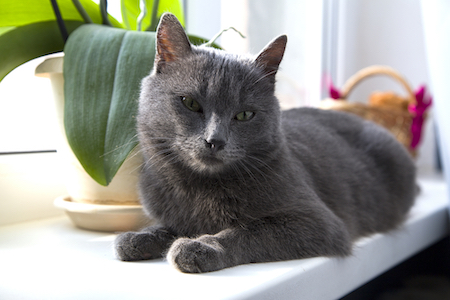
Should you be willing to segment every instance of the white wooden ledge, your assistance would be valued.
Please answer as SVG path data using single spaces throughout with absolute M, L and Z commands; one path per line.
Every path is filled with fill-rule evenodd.
M 405 225 L 402 229 L 387 235 L 378 234 L 358 241 L 355 246 L 354 255 L 345 259 L 317 258 L 271 263 L 245 265 L 206 274 L 184 274 L 175 270 L 164 260 L 137 262 L 120 262 L 113 257 L 112 245 L 115 235 L 76 229 L 67 218 L 60 218 L 0 227 L 0 299 L 186 299 L 336 299 L 343 296 L 413 255 L 443 238 L 449 234 L 447 188 L 443 180 L 422 179 L 420 183 L 422 191 Z

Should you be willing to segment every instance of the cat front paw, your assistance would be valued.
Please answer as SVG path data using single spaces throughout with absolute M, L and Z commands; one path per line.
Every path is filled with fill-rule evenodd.
M 155 244 L 153 236 L 151 233 L 141 232 L 126 232 L 117 236 L 115 240 L 115 250 L 117 258 L 123 261 L 132 261 L 145 260 L 157 258 L 162 256 L 161 251 L 162 253 L 161 247 Z
M 195 239 L 181 238 L 175 241 L 170 248 L 167 257 L 168 261 L 176 268 L 182 272 L 187 273 L 199 273 L 219 270 L 227 267 L 225 261 L 225 252 L 222 246 L 212 238 L 201 238 Z

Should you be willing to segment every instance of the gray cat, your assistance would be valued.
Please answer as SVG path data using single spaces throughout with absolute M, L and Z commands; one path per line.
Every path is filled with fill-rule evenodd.
M 278 101 L 274 95 L 275 75 L 283 56 L 287 40 L 286 36 L 277 37 L 255 58 L 234 55 L 208 47 L 197 47 L 190 44 L 181 25 L 172 14 L 164 14 L 157 31 L 157 53 L 153 72 L 143 80 L 138 117 L 138 133 L 145 160 L 140 181 L 142 203 L 147 213 L 157 219 L 159 225 L 146 228 L 139 232 L 120 233 L 115 242 L 116 253 L 120 260 L 131 261 L 166 257 L 171 264 L 182 272 L 208 272 L 247 263 L 277 261 L 319 256 L 345 256 L 351 254 L 353 241 L 360 237 L 397 228 L 405 218 L 414 201 L 415 191 L 415 167 L 408 153 L 388 132 L 374 124 L 344 113 L 307 108 L 302 108 L 281 112 Z

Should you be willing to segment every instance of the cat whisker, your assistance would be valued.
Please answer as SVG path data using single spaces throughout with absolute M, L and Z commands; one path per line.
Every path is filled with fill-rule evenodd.
M 101 157 L 104 157 L 122 149 L 123 148 L 131 144 L 138 143 L 139 141 L 137 139 L 137 134 L 135 134 L 131 139 L 130 137 L 129 141 L 119 146 L 117 146 L 113 149 L 103 154 Z
M 165 148 L 153 154 L 149 159 L 149 161 L 152 161 L 157 159 L 158 158 L 163 159 L 168 155 L 170 155 L 172 151 L 168 148 Z
M 125 147 L 129 146 L 131 144 L 135 142 L 129 142 L 131 143 L 124 144 L 120 146 L 117 146 L 113 149 L 107 152 L 106 152 L 99 157 L 103 157 L 102 158 L 110 155 L 116 152 L 121 150 Z M 138 145 L 137 143 L 136 145 Z
M 130 155 L 125 159 L 124 163 L 132 159 L 138 155 L 143 151 L 140 150 L 138 150 L 133 153 L 132 151 L 132 155 Z M 136 170 L 137 170 L 141 169 L 144 164 L 144 162 L 141 162 L 140 164 L 128 172 L 131 173 L 129 174 L 136 172 Z
M 137 155 L 141 155 L 143 151 L 142 150 L 138 145 L 131 151 L 131 152 L 129 156 L 127 157 L 125 161 L 129 160 L 137 156 Z
M 254 182 L 258 182 L 258 180 L 253 172 L 241 161 L 239 161 L 239 164 L 244 170 L 251 178 Z
M 165 137 L 145 137 L 146 140 L 159 140 L 170 141 L 175 140 L 175 138 Z
M 283 180 L 282 176 L 277 172 L 267 163 L 265 161 L 258 158 L 254 156 L 249 155 L 248 157 L 249 159 L 254 161 L 263 168 L 266 170 L 262 171 L 260 167 L 255 166 L 255 164 L 249 164 L 249 166 L 250 166 L 259 172 L 264 178 L 265 179 L 267 179 L 268 176 L 267 173 L 270 172 L 270 174 L 275 176 L 276 177 L 270 179 L 272 180 L 275 178 L 282 180 Z
M 170 157 L 171 158 L 167 160 L 158 170 L 158 172 L 162 170 L 164 168 L 169 164 L 173 163 L 175 161 L 179 160 L 179 158 L 176 154 L 172 153 L 165 157 L 168 158 Z
M 150 158 L 151 161 L 154 157 L 160 156 L 161 154 L 165 154 L 171 152 L 172 150 L 168 147 L 166 146 L 168 145 L 161 145 L 162 149 L 154 153 Z M 156 147 L 152 148 L 155 149 L 159 149 Z
M 258 165 L 264 168 L 272 172 L 274 171 L 272 167 L 267 163 L 263 160 L 258 158 L 258 157 L 251 155 L 246 156 L 251 160 L 255 162 L 258 166 L 255 166 L 255 164 L 251 164 L 254 168 L 259 170 Z
M 232 165 L 231 163 L 231 167 L 235 173 L 238 177 L 240 181 L 245 182 L 245 179 L 238 166 L 235 166 L 237 165 L 233 163 Z
M 163 140 L 156 143 L 146 143 L 141 145 L 141 150 L 143 153 L 147 153 L 149 154 L 153 151 L 149 151 L 151 150 L 164 148 L 168 148 L 171 146 L 167 143 L 168 142 Z M 161 138 L 155 138 L 153 139 L 157 139 L 161 140 Z
M 130 174 L 136 172 L 137 170 L 141 170 L 144 165 L 145 165 L 145 161 L 144 161 L 137 166 L 138 167 L 133 168 L 130 172 Z
M 263 193 L 264 194 L 270 194 L 270 189 L 267 187 L 271 185 L 269 183 L 268 185 L 268 180 L 267 175 L 257 168 L 253 167 L 252 168 L 253 169 L 257 171 L 258 171 L 259 176 L 258 176 L 249 169 L 251 168 L 246 166 L 244 165 L 246 164 L 242 163 L 241 164 L 246 172 L 252 180 L 250 186 L 248 182 L 245 184 L 252 187 L 255 191 L 259 191 Z M 250 163 L 249 166 L 251 165 Z

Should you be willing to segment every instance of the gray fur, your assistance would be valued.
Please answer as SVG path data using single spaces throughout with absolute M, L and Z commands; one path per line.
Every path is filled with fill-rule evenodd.
M 408 153 L 388 132 L 374 124 L 344 113 L 307 108 L 294 109 L 282 113 L 274 94 L 275 74 L 284 52 L 287 37 L 281 36 L 268 45 L 256 58 L 237 56 L 218 50 L 190 45 L 181 26 L 173 15 L 165 14 L 158 29 L 157 54 L 153 73 L 143 80 L 138 119 L 138 129 L 141 146 L 146 161 L 141 176 L 140 188 L 142 203 L 147 213 L 159 221 L 159 225 L 136 232 L 122 233 L 116 240 L 116 253 L 121 260 L 132 261 L 166 256 L 171 264 L 183 272 L 208 272 L 247 263 L 285 260 L 319 256 L 345 256 L 351 253 L 353 241 L 360 237 L 397 228 L 405 218 L 414 201 L 415 181 L 415 167 Z M 201 111 L 191 111 L 180 101 L 182 96 L 193 98 L 203 107 Z M 243 110 L 256 113 L 249 121 L 239 121 L 234 117 Z

